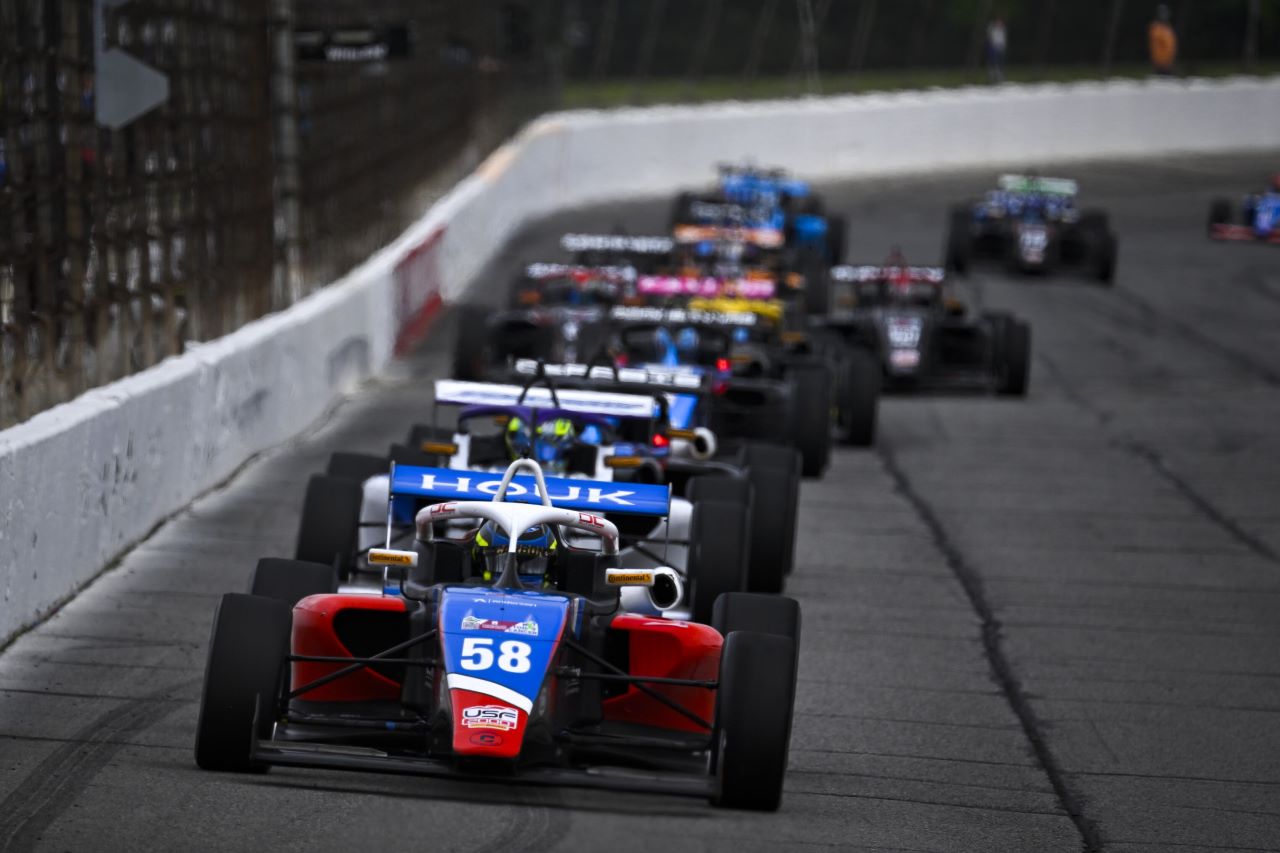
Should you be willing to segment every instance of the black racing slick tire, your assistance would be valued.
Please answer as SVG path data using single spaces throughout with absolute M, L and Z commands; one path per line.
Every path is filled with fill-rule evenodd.
M 196 732 L 195 757 L 198 766 L 206 770 L 244 772 L 267 769 L 251 760 L 252 741 L 269 737 L 280 710 L 278 704 L 290 646 L 291 616 L 289 605 L 272 598 L 232 593 L 224 595 L 215 614 L 205 673 Z
M 1102 234 L 1096 246 L 1093 269 L 1096 279 L 1105 286 L 1113 285 L 1118 257 L 1118 239 L 1115 233 L 1107 231 Z
M 799 452 L 793 447 L 761 443 L 747 443 L 743 449 L 743 463 L 753 481 L 757 508 L 755 519 L 764 518 L 776 514 L 782 521 L 777 537 L 768 535 L 768 527 L 752 527 L 752 560 L 756 559 L 758 547 L 763 549 L 768 559 L 780 565 L 784 575 L 789 575 L 793 570 L 800 482 L 802 477 L 802 465 Z M 771 472 L 769 476 L 760 476 L 761 471 Z M 771 483 L 781 487 L 774 488 Z
M 747 631 L 734 631 L 727 636 L 722 650 L 716 710 L 714 761 L 717 785 L 712 800 L 717 806 L 762 811 L 775 811 L 780 805 L 787 764 L 794 707 L 796 676 L 795 642 L 785 637 Z
M 846 248 L 847 221 L 841 216 L 832 216 L 827 219 L 826 245 L 828 265 L 834 267 L 844 262 Z
M 264 558 L 259 560 L 250 581 L 249 594 L 282 601 L 292 607 L 301 600 L 311 595 L 337 592 L 338 580 L 336 569 L 331 565 L 279 558 Z
M 748 593 L 726 593 L 718 598 L 714 607 L 711 625 L 724 636 L 736 631 L 748 631 L 785 637 L 793 641 L 798 648 L 800 640 L 801 616 L 799 603 L 793 599 L 783 596 Z
M 336 566 L 344 577 L 352 564 L 357 544 L 362 496 L 361 483 L 345 478 L 317 475 L 309 479 L 305 495 L 295 554 L 297 560 Z
M 810 477 L 820 476 L 828 464 L 831 440 L 831 385 L 829 372 L 825 365 L 817 364 L 793 365 L 789 373 L 792 393 L 789 415 L 788 433 L 794 445 L 801 452 L 803 475 Z
M 1030 327 L 1027 323 L 1008 317 L 1004 322 L 1001 337 L 998 393 L 1005 396 L 1025 396 L 1027 391 L 1030 367 L 1031 335 Z
M 487 321 L 490 310 L 477 305 L 463 305 L 458 307 L 458 314 L 453 362 L 453 377 L 460 380 L 473 381 L 483 381 L 489 363 L 488 342 L 489 335 Z
M 326 469 L 326 475 L 337 478 L 346 479 L 361 483 L 372 477 L 389 473 L 389 460 L 385 457 L 369 454 L 345 452 L 335 452 L 330 456 Z
M 864 347 L 855 347 L 849 353 L 843 367 L 844 380 L 840 387 L 841 398 L 838 402 L 838 433 L 842 444 L 865 448 L 874 444 L 878 414 L 878 406 L 883 376 L 880 360 L 874 353 Z
M 947 244 L 945 251 L 945 264 L 946 268 L 960 275 L 967 275 L 971 264 L 972 248 L 972 237 L 970 233 L 971 213 L 967 207 L 955 207 L 950 212 L 948 224 Z
M 710 623 L 716 599 L 723 593 L 741 591 L 746 588 L 749 557 L 748 507 L 739 502 L 705 500 L 694 503 L 690 528 L 690 540 L 687 573 L 691 592 L 689 596 L 693 620 L 705 624 Z
M 788 538 L 788 532 L 795 530 L 787 516 L 791 510 L 789 493 L 796 481 L 795 472 L 786 468 L 757 465 L 747 469 L 747 476 L 752 485 L 753 499 L 750 531 L 750 557 L 748 567 L 747 589 L 752 592 L 777 593 L 782 591 L 790 568 L 792 543 Z
M 1216 199 L 1211 202 L 1209 211 L 1208 224 L 1208 229 L 1211 235 L 1214 227 L 1213 226 L 1231 224 L 1234 216 L 1233 205 L 1230 200 L 1222 199 Z

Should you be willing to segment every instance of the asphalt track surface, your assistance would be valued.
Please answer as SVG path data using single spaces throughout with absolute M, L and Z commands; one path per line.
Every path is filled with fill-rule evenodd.
M 290 553 L 304 481 L 335 448 L 380 450 L 424 412 L 429 381 L 447 368 L 448 321 L 398 375 L 363 389 L 302 438 L 255 461 L 224 487 L 179 514 L 64 609 L 0 654 L 0 850 L 67 850 L 638 850 L 1131 851 L 1280 850 L 1280 334 L 1280 250 L 1208 243 L 1202 234 L 1209 197 L 1250 189 L 1280 162 L 1271 155 L 1072 167 L 1088 202 L 1109 208 L 1122 239 L 1118 283 L 1110 291 L 1068 276 L 1017 281 L 980 271 L 963 286 L 973 304 L 1012 309 L 1032 322 L 1034 358 L 1030 396 L 1024 401 L 972 396 L 893 398 L 883 403 L 879 449 L 837 452 L 825 479 L 804 485 L 797 567 L 787 590 L 802 601 L 805 623 L 796 721 L 784 805 L 779 814 L 726 813 L 695 800 L 572 790 L 530 790 L 363 774 L 283 769 L 256 776 L 210 775 L 194 768 L 191 745 L 207 636 L 218 595 L 243 588 L 257 556 Z M 941 246 L 945 202 L 983 189 L 990 173 L 844 183 L 828 190 L 832 208 L 848 211 L 853 259 L 877 261 L 896 241 L 915 262 L 933 262 Z M 533 228 L 510 246 L 490 279 L 502 284 L 521 261 L 556 259 L 555 239 L 565 228 L 658 227 L 666 206 L 649 203 L 568 214 Z

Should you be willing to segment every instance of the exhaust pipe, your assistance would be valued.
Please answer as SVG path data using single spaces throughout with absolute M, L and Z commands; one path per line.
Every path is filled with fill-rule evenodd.
M 703 461 L 710 459 L 715 455 L 717 448 L 717 443 L 715 435 L 712 431 L 704 427 L 697 427 L 694 431 L 694 435 L 689 444 L 691 457 L 696 460 Z

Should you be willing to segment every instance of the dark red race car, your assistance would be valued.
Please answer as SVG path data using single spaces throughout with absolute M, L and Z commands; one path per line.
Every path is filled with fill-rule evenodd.
M 250 771 L 276 765 L 324 767 L 534 784 L 604 787 L 704 796 L 723 806 L 772 810 L 780 805 L 794 703 L 799 615 L 797 602 L 778 596 L 728 593 L 716 602 L 714 626 L 624 613 L 618 608 L 620 586 L 644 585 L 660 610 L 680 600 L 680 576 L 670 569 L 615 569 L 620 534 L 610 517 L 666 512 L 666 486 L 545 478 L 535 463 L 519 459 L 503 475 L 398 466 L 392 472 L 391 499 L 418 504 L 414 551 L 372 550 L 369 561 L 387 567 L 383 594 L 332 594 L 333 568 L 279 559 L 262 561 L 252 587 L 269 595 L 226 594 L 215 618 L 196 737 L 196 763 L 207 770 Z M 600 550 L 579 548 L 584 532 L 599 538 Z M 492 500 L 457 500 L 478 493 Z

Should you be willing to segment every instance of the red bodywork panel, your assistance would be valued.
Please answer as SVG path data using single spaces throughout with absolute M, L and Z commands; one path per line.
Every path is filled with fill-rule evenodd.
M 718 679 L 723 638 L 716 630 L 705 625 L 631 614 L 625 614 L 613 619 L 612 630 L 627 631 L 630 635 L 630 674 L 658 677 L 714 681 Z M 706 729 L 650 697 L 634 686 L 629 686 L 625 693 L 604 701 L 605 719 L 705 734 Z M 704 720 L 713 723 L 716 691 L 698 687 L 651 685 L 653 689 L 673 699 Z
M 1280 229 L 1274 230 L 1267 235 L 1260 237 L 1252 227 L 1246 225 L 1218 223 L 1211 226 L 1210 235 L 1212 239 L 1221 240 L 1276 243 L 1280 245 Z
M 403 601 L 400 597 L 338 594 L 322 594 L 303 598 L 293 610 L 292 647 L 294 654 L 320 656 L 352 656 L 353 652 L 340 641 L 334 626 L 334 620 L 343 610 L 354 609 L 400 614 L 407 612 Z M 344 702 L 399 699 L 401 684 L 367 667 L 312 690 L 299 697 L 302 701 L 321 702 Z M 292 666 L 292 690 L 340 669 L 344 664 L 313 662 L 294 662 Z
M 624 613 L 613 620 L 610 629 L 629 633 L 629 671 L 632 675 L 717 681 L 723 637 L 706 625 Z M 454 721 L 454 750 L 459 754 L 518 755 L 528 717 L 525 712 L 491 696 L 453 688 L 450 692 Z M 293 611 L 292 647 L 295 655 L 347 657 L 353 654 L 339 638 L 333 622 L 345 610 L 359 610 L 385 613 L 390 618 L 407 612 L 402 598 L 388 596 L 329 594 L 311 596 L 300 601 Z M 633 685 L 626 692 L 604 701 L 605 719 L 704 734 L 703 727 L 643 693 Z M 311 702 L 344 702 L 398 700 L 402 684 L 367 667 L 310 691 L 298 698 Z M 716 691 L 698 687 L 651 685 L 654 690 L 666 695 L 709 723 L 714 719 Z M 312 662 L 292 663 L 292 690 L 338 670 L 343 664 Z

